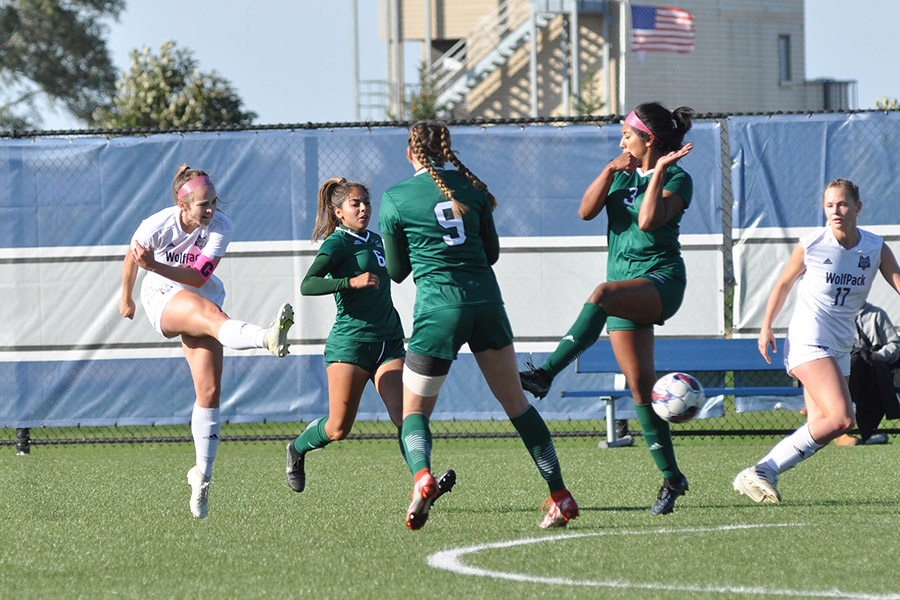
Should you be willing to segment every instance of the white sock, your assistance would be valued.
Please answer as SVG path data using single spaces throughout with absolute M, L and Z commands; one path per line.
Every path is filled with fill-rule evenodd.
M 236 350 L 243 350 L 255 348 L 266 348 L 265 337 L 268 329 L 253 324 L 233 319 L 229 319 L 220 326 L 217 337 L 218 341 L 224 346 Z
M 191 429 L 195 447 L 197 469 L 207 478 L 211 477 L 212 467 L 217 451 L 221 426 L 219 418 L 220 408 L 204 408 L 194 403 L 191 421 Z
M 808 424 L 804 424 L 794 432 L 777 443 L 766 456 L 757 463 L 768 468 L 778 474 L 794 466 L 812 455 L 823 446 L 815 442 L 810 433 Z

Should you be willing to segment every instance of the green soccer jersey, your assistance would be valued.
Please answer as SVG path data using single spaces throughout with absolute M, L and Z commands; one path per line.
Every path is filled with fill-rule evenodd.
M 339 227 L 324 240 L 318 254 L 330 256 L 333 266 L 329 275 L 334 279 L 351 278 L 366 272 L 378 275 L 380 282 L 379 288 L 345 289 L 334 293 L 337 310 L 336 320 L 328 339 L 340 338 L 364 342 L 403 339 L 402 325 L 399 316 L 392 303 L 391 284 L 385 265 L 383 242 L 378 234 L 368 230 L 364 235 Z
M 393 186 L 384 193 L 380 208 L 379 227 L 384 234 L 403 241 L 408 248 L 409 260 L 417 290 L 414 316 L 436 309 L 459 306 L 502 302 L 501 294 L 485 249 L 496 258 L 498 239 L 487 194 L 471 185 L 464 175 L 454 170 L 441 170 L 441 174 L 457 201 L 469 208 L 463 216 L 454 216 L 451 201 L 444 196 L 428 172 L 422 169 L 416 175 Z
M 608 251 L 607 280 L 614 281 L 633 279 L 655 272 L 686 281 L 685 266 L 680 252 L 679 227 L 683 211 L 669 220 L 658 229 L 648 232 L 642 231 L 638 226 L 638 216 L 647 186 L 653 173 L 636 170 L 633 174 L 619 171 L 615 174 L 607 197 L 606 206 L 609 224 L 608 229 Z M 663 189 L 678 195 L 685 203 L 685 209 L 690 205 L 692 194 L 692 180 L 689 174 L 676 164 L 666 168 Z

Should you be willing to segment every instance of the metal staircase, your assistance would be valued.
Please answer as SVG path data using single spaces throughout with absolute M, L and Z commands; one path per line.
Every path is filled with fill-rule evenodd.
M 458 105 L 475 86 L 507 62 L 512 55 L 530 39 L 532 14 L 535 20 L 535 30 L 544 28 L 550 22 L 554 13 L 562 12 L 563 1 L 505 0 L 491 13 L 482 19 L 478 26 L 455 44 L 432 64 L 432 74 L 437 94 L 437 105 L 449 108 Z

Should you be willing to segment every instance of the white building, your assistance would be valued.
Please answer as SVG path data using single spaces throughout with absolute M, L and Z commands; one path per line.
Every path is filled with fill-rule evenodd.
M 400 114 L 398 89 L 402 89 L 402 41 L 419 40 L 433 74 L 439 104 L 447 107 L 451 118 L 508 118 L 564 116 L 583 114 L 623 114 L 637 103 L 657 100 L 668 106 L 687 105 L 702 113 L 844 110 L 857 108 L 855 81 L 806 81 L 805 75 L 803 0 L 666 0 L 665 5 L 684 9 L 693 16 L 694 50 L 688 53 L 653 51 L 638 53 L 631 48 L 631 2 L 616 0 L 382 0 L 382 33 L 387 32 L 391 69 L 389 89 L 393 90 L 390 114 Z M 638 0 L 644 6 L 659 0 Z

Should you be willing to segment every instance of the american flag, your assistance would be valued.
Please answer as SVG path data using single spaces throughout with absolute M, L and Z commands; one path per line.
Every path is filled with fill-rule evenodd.
M 694 41 L 693 16 L 681 8 L 631 5 L 632 15 L 632 51 L 671 51 L 687 53 L 694 51 Z

